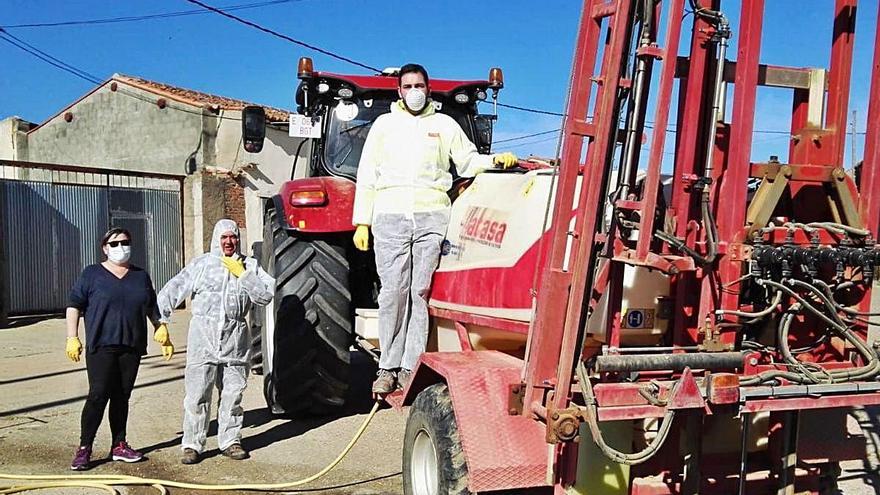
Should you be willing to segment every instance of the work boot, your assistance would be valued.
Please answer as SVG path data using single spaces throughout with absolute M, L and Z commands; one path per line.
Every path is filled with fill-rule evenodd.
M 380 369 L 377 373 L 377 379 L 373 382 L 372 389 L 372 393 L 377 394 L 387 394 L 392 392 L 395 388 L 396 377 L 393 371 L 384 369 Z
M 181 457 L 181 463 L 186 465 L 190 465 L 199 463 L 201 459 L 199 452 L 198 452 L 191 448 L 184 448 L 183 453 Z
M 113 461 L 120 461 L 128 463 L 140 462 L 144 458 L 141 453 L 131 448 L 125 441 L 120 441 L 111 449 L 111 457 Z
M 248 459 L 249 455 L 246 450 L 243 449 L 240 444 L 233 444 L 222 451 L 222 455 L 230 458 L 236 460 L 241 460 Z
M 82 471 L 90 469 L 90 459 L 92 451 L 91 446 L 80 446 L 76 451 L 75 456 L 70 465 L 70 469 L 76 471 Z
M 400 390 L 405 390 L 409 384 L 412 378 L 412 371 L 408 369 L 402 368 L 397 375 L 397 385 Z

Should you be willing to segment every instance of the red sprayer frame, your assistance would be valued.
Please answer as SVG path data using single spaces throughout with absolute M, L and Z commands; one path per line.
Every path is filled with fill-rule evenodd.
M 807 425 L 821 416 L 827 431 L 845 424 L 847 407 L 880 403 L 879 364 L 860 313 L 869 311 L 873 270 L 880 262 L 876 242 L 880 220 L 880 126 L 869 124 L 859 188 L 844 167 L 847 107 L 853 59 L 856 0 L 827 0 L 809 8 L 825 8 L 834 27 L 828 70 L 761 65 L 760 60 L 765 0 L 741 0 L 735 28 L 731 29 L 720 0 L 585 0 L 574 56 L 550 231 L 542 242 L 540 279 L 521 379 L 492 387 L 479 379 L 478 364 L 436 355 L 421 363 L 417 379 L 407 392 L 407 402 L 433 376 L 456 376 L 449 385 L 459 425 L 486 422 L 486 414 L 525 416 L 544 426 L 541 440 L 524 424 L 514 444 L 501 442 L 490 458 L 495 476 L 507 458 L 514 474 L 517 461 L 504 451 L 530 444 L 539 458 L 551 446 L 545 478 L 502 482 L 476 474 L 488 470 L 470 438 L 462 438 L 475 490 L 552 485 L 558 492 L 575 483 L 585 461 L 576 441 L 594 442 L 617 464 L 628 464 L 628 493 L 686 493 L 699 491 L 764 493 L 770 490 L 817 489 L 815 482 L 833 472 L 832 463 L 859 454 L 845 429 L 830 433 L 832 442 L 821 443 Z M 670 323 L 662 342 L 651 349 L 628 347 L 622 333 L 624 274 L 627 267 L 649 268 L 667 274 L 671 290 L 665 303 Z M 792 90 L 792 112 L 788 161 L 751 162 L 757 95 L 763 86 Z M 679 439 L 647 447 L 645 457 L 623 455 L 603 446 L 597 423 L 644 420 L 664 417 L 658 436 Z M 711 446 L 704 454 L 702 438 L 718 418 L 730 418 L 739 438 L 728 449 Z M 875 42 L 867 122 L 880 122 L 880 31 Z M 765 416 L 767 448 L 759 454 L 748 448 L 752 419 Z M 586 330 L 591 318 L 603 318 L 604 338 L 597 339 Z M 671 176 L 661 176 L 664 155 L 673 155 Z M 690 46 L 681 51 L 682 29 L 692 25 Z M 736 37 L 736 55 L 726 52 L 731 34 Z M 726 97 L 729 84 L 734 85 L 729 119 Z M 495 408 L 474 408 L 480 402 L 502 404 Z M 643 138 L 650 142 L 646 156 L 640 157 Z M 667 142 L 668 130 L 674 125 L 675 137 Z M 639 450 L 635 442 L 621 451 Z M 793 458 L 806 462 L 797 470 Z

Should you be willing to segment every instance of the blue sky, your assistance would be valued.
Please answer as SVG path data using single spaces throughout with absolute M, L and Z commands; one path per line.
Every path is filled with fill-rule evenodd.
M 503 67 L 506 81 L 500 102 L 557 112 L 563 110 L 581 2 L 483 1 L 410 2 L 367 0 L 298 0 L 238 10 L 234 14 L 288 35 L 374 67 L 398 66 L 411 61 L 423 63 L 434 78 L 485 78 L 491 66 Z M 0 23 L 10 34 L 102 80 L 116 72 L 284 108 L 292 108 L 297 58 L 311 55 L 318 70 L 365 74 L 365 70 L 314 52 L 211 13 L 132 22 L 28 28 L 13 25 L 145 15 L 196 10 L 198 6 L 179 0 L 109 2 L 96 0 L 2 0 Z M 89 91 L 94 85 L 51 66 L 5 42 L 0 42 L 0 118 L 15 115 L 39 123 Z M 830 50 L 830 18 L 834 0 L 768 0 L 762 62 L 792 66 L 827 66 Z M 878 0 L 862 0 L 857 19 L 856 56 L 850 109 L 858 112 L 858 131 L 865 130 L 866 106 Z M 555 129 L 559 124 L 559 118 L 500 108 L 495 140 Z M 756 129 L 787 130 L 790 99 L 788 91 L 759 91 Z M 552 134 L 499 144 L 497 149 L 552 157 L 557 137 Z M 786 157 L 786 135 L 762 134 L 756 136 L 752 159 L 766 159 L 771 153 Z M 218 8 L 260 2 L 256 0 L 207 0 Z M 727 1 L 724 6 L 736 29 L 740 1 Z M 858 135 L 856 156 L 862 155 L 864 135 Z M 734 58 L 737 37 L 735 30 L 729 58 Z

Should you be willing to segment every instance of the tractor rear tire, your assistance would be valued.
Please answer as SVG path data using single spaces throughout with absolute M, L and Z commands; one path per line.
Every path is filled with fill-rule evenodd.
M 468 495 L 472 493 L 468 488 L 468 470 L 460 438 L 450 395 L 446 384 L 440 383 L 428 387 L 417 395 L 410 410 L 405 433 L 403 455 L 403 478 L 405 495 Z
M 261 332 L 265 398 L 272 414 L 293 416 L 330 415 L 343 406 L 349 385 L 350 348 L 354 340 L 349 282 L 349 265 L 346 255 L 346 243 L 351 241 L 346 234 L 291 234 L 279 225 L 274 208 L 269 208 L 264 219 L 263 263 L 265 270 L 276 279 L 275 297 L 266 310 Z

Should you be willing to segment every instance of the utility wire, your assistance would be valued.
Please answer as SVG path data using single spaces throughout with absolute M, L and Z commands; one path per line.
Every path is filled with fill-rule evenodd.
M 101 79 L 64 62 L 10 34 L 2 28 L 0 28 L 0 39 L 34 56 L 55 67 L 94 84 L 101 84 Z
M 50 27 L 56 27 L 80 25 L 93 25 L 140 21 L 169 18 L 193 15 L 200 15 L 210 13 L 202 9 L 197 10 L 179 11 L 137 16 L 127 16 L 107 18 L 52 22 L 5 25 L 0 27 L 8 29 Z M 273 0 L 246 4 L 233 5 L 219 9 L 226 12 L 240 10 L 249 9 L 303 0 Z
M 514 137 L 495 141 L 493 141 L 493 144 L 505 143 L 530 138 L 559 132 L 562 129 L 555 129 L 551 130 L 524 135 Z
M 499 102 L 497 106 L 521 111 L 531 113 L 549 115 L 555 116 L 564 117 L 565 115 L 561 113 L 554 112 L 537 109 L 530 108 L 501 103 Z
M 9 33 L 4 27 L 0 27 L 0 39 L 48 63 L 77 77 L 94 84 L 101 84 L 103 80 L 87 72 L 70 65 L 16 37 Z M 185 0 L 206 9 L 286 40 L 317 51 L 346 62 L 374 71 L 379 72 L 379 70 L 361 63 L 291 38 L 248 21 L 226 13 L 222 10 L 209 6 L 197 0 Z M 520 111 L 539 114 L 558 116 L 564 116 L 564 114 L 508 104 L 497 103 L 498 106 Z M 495 144 L 509 142 L 548 134 L 559 131 L 559 129 L 546 131 L 495 141 Z M 761 134 L 789 135 L 790 131 L 755 129 L 752 133 Z M 201 115 L 201 113 L 179 108 L 171 107 L 188 113 Z M 284 2 L 289 0 L 274 0 L 274 2 L 263 2 L 259 5 Z M 149 101 L 138 95 L 131 93 L 126 94 L 144 101 Z M 645 128 L 653 128 L 650 122 L 646 122 Z M 866 131 L 855 133 L 861 135 L 866 135 Z M 672 128 L 668 128 L 668 132 L 677 132 Z M 239 9 L 245 6 L 238 6 Z M 259 4 L 249 4 L 255 6 Z
M 349 58 L 304 42 L 270 29 L 266 28 L 255 23 L 228 13 L 222 10 L 206 4 L 198 0 L 185 0 L 188 2 L 199 6 L 205 9 L 216 13 L 233 20 L 292 43 L 296 44 L 339 60 L 377 73 L 381 73 L 381 69 L 367 65 Z
M 98 85 L 103 84 L 104 80 L 87 72 L 69 64 L 10 34 L 2 28 L 0 28 L 0 40 L 4 41 L 26 52 L 55 67 L 71 74 L 90 83 Z M 120 87 L 116 91 L 125 95 L 154 105 L 156 101 L 135 92 L 126 90 Z M 167 104 L 166 108 L 181 112 L 199 116 L 204 116 L 201 110 L 196 111 L 181 107 Z M 219 118 L 223 120 L 241 121 L 241 118 L 227 117 L 220 114 Z

